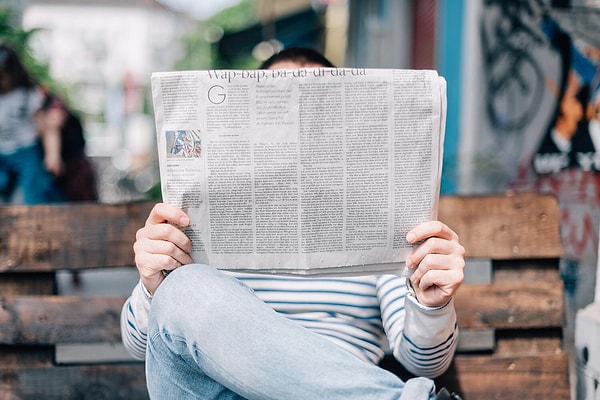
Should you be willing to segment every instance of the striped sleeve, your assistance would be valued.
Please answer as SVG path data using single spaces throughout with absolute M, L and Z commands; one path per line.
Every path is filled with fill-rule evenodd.
M 457 345 L 458 331 L 453 300 L 441 307 L 432 308 L 421 305 L 407 287 L 406 278 L 386 275 L 381 277 L 378 282 L 378 293 L 382 309 L 382 319 L 391 350 L 397 360 L 402 363 L 407 370 L 416 375 L 432 378 L 436 377 L 446 371 L 452 360 Z
M 133 357 L 140 360 L 144 360 L 146 350 L 148 318 L 151 301 L 151 297 L 144 292 L 141 282 L 134 287 L 131 295 L 126 301 L 123 306 L 121 314 L 121 331 L 122 341 L 125 347 Z

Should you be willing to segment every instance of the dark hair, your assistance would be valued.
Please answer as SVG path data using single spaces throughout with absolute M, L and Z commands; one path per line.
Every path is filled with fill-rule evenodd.
M 12 83 L 14 87 L 31 87 L 35 86 L 35 82 L 26 71 L 19 57 L 14 49 L 5 44 L 0 44 L 0 70 L 1 70 L 10 76 Z
M 262 63 L 259 69 L 267 69 L 277 62 L 291 61 L 301 65 L 312 64 L 316 64 L 331 68 L 335 67 L 329 60 L 316 50 L 305 47 L 291 47 L 282 50 L 276 53 Z

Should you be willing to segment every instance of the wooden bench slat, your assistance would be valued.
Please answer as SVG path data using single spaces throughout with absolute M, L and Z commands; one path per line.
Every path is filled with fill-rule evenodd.
M 8 296 L 0 299 L 0 344 L 47 344 L 64 343 L 121 342 L 120 327 L 120 313 L 125 297 L 104 297 L 83 298 L 75 296 Z
M 558 399 L 570 399 L 568 372 L 568 354 L 560 354 L 549 354 L 534 356 L 529 355 L 521 356 L 483 356 L 461 355 L 456 356 L 450 369 L 443 377 L 436 380 L 437 387 L 446 387 L 450 390 L 460 394 L 464 400 L 509 400 L 522 399 L 535 400 Z
M 549 195 L 526 194 L 515 196 L 441 196 L 440 201 L 438 218 L 457 232 L 469 257 L 486 257 L 496 259 L 562 257 L 563 251 L 559 230 L 560 212 L 556 198 Z
M 22 205 L 0 206 L 0 271 L 52 271 L 60 269 L 75 269 L 133 265 L 133 252 L 132 248 L 136 231 L 143 226 L 153 204 L 148 201 L 123 205 L 118 205 L 78 203 L 66 205 L 45 205 L 30 207 Z
M 44 346 L 11 345 L 0 345 L 0 366 L 7 369 L 10 367 L 14 367 L 18 366 L 23 367 L 33 367 L 50 366 L 53 364 L 55 352 L 55 347 L 50 345 Z
M 494 276 L 494 281 L 531 281 L 531 282 L 548 280 L 553 281 L 562 281 L 559 271 L 559 258 L 553 258 L 551 259 L 536 259 L 496 260 L 493 262 Z
M 562 342 L 563 332 L 563 328 L 548 328 L 544 328 L 527 330 L 521 330 L 515 331 L 509 330 L 495 331 L 496 343 L 495 354 L 500 355 L 512 355 L 516 354 L 520 355 L 531 354 L 558 354 L 564 352 Z
M 556 299 L 561 299 L 563 291 L 562 282 L 558 280 L 554 281 L 504 281 L 487 284 L 472 284 L 461 286 L 455 297 L 455 307 L 461 311 L 457 314 L 460 328 L 498 328 L 502 329 L 552 327 L 559 327 L 564 325 L 564 309 L 563 302 Z
M 149 398 L 146 387 L 143 363 L 120 364 L 89 366 L 66 366 L 43 368 L 5 368 L 0 365 L 0 398 L 5 399 L 37 400 L 94 399 L 127 400 L 141 400 Z
M 17 295 L 25 295 L 29 294 L 34 295 L 52 295 L 55 291 L 55 272 L 40 272 L 35 274 L 27 273 L 14 273 L 6 272 L 4 273 L 0 273 L 0 293 L 2 296 Z

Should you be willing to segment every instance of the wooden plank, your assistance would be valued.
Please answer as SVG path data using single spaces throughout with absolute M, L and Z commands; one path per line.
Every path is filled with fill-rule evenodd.
M 554 281 L 503 281 L 490 284 L 471 284 L 462 286 L 456 294 L 455 299 L 459 327 L 477 329 L 488 328 L 507 329 L 524 328 L 559 327 L 564 325 L 563 285 L 560 280 Z
M 517 354 L 521 355 L 530 354 L 558 354 L 563 352 L 563 342 L 562 344 L 563 331 L 562 326 L 558 328 L 545 328 L 515 331 L 511 330 L 504 330 L 496 331 L 496 343 L 495 354 L 500 355 L 512 355 Z
M 456 356 L 449 370 L 443 377 L 436 379 L 436 387 L 444 387 L 461 395 L 464 400 L 505 400 L 526 399 L 531 400 L 570 399 L 568 363 L 568 357 L 566 353 L 557 354 L 500 356 L 460 355 Z
M 133 252 L 132 248 L 136 231 L 143 226 L 153 203 L 149 202 L 140 202 L 119 205 L 76 203 L 71 204 L 28 206 L 20 205 L 0 206 L 0 271 L 52 271 L 58 269 L 75 269 L 133 265 Z
M 144 400 L 149 398 L 146 387 L 144 367 L 143 363 L 132 363 L 130 364 L 119 364 L 88 366 L 65 366 L 46 368 L 26 368 L 8 369 L 0 366 L 0 399 L 41 400 L 109 399 L 114 400 Z
M 547 328 L 523 330 L 465 329 L 460 330 L 457 353 L 472 353 L 476 352 L 480 354 L 510 355 L 519 354 L 517 355 L 548 353 L 553 354 L 557 354 L 563 352 L 563 345 L 562 341 L 563 335 L 562 328 Z
M 83 298 L 76 296 L 9 296 L 0 298 L 0 344 L 43 344 L 66 343 L 117 342 L 121 341 L 120 330 L 120 314 L 125 298 L 119 297 L 105 297 Z
M 141 202 L 123 205 L 83 204 L 28 206 L 14 205 L 0 207 L 0 271 L 17 270 L 52 270 L 58 268 L 90 268 L 104 266 L 132 265 L 133 253 L 131 248 L 136 232 L 144 223 L 153 203 Z M 560 257 L 562 253 L 559 231 L 560 214 L 556 200 L 553 196 L 526 194 L 510 196 L 503 195 L 472 197 L 441 196 L 438 217 L 458 232 L 469 256 L 497 258 Z
M 559 270 L 559 259 L 534 259 L 526 260 L 519 259 L 507 261 L 505 260 L 499 261 L 494 261 L 494 281 L 554 281 L 562 281 Z
M 50 295 L 55 294 L 56 287 L 55 280 L 55 272 L 43 272 L 34 274 L 28 273 L 9 273 L 0 273 L 0 293 L 4 296 L 38 294 Z
M 530 258 L 557 258 L 562 256 L 563 252 L 559 230 L 560 212 L 556 198 L 550 195 L 528 194 L 516 195 L 462 196 L 441 196 L 438 214 L 439 219 L 454 229 L 459 235 L 469 257 L 486 257 L 497 259 Z
M 6 368 L 18 366 L 23 367 L 32 367 L 51 366 L 53 363 L 55 352 L 54 346 L 35 346 L 13 345 L 0 345 L 0 366 Z

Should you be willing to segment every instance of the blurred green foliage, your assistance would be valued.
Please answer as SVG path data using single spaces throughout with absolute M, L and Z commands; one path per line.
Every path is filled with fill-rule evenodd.
M 25 30 L 20 27 L 11 26 L 11 10 L 5 6 L 0 5 L 0 42 L 11 46 L 17 53 L 26 69 L 36 82 L 52 92 L 62 94 L 63 89 L 50 75 L 49 65 L 40 61 L 33 56 L 29 44 L 31 39 L 39 29 L 35 29 Z
M 181 39 L 186 53 L 175 65 L 176 69 L 181 70 L 216 69 L 249 69 L 256 68 L 260 62 L 251 56 L 241 56 L 232 63 L 221 59 L 216 48 L 218 39 L 224 34 L 241 30 L 259 22 L 255 0 L 242 0 L 237 4 L 223 10 L 206 20 L 198 22 L 194 30 Z
M 259 21 L 256 9 L 256 0 L 241 0 L 238 4 L 229 8 L 223 10 L 213 16 L 209 20 L 209 22 L 221 26 L 225 32 L 230 32 L 240 30 L 256 23 Z

